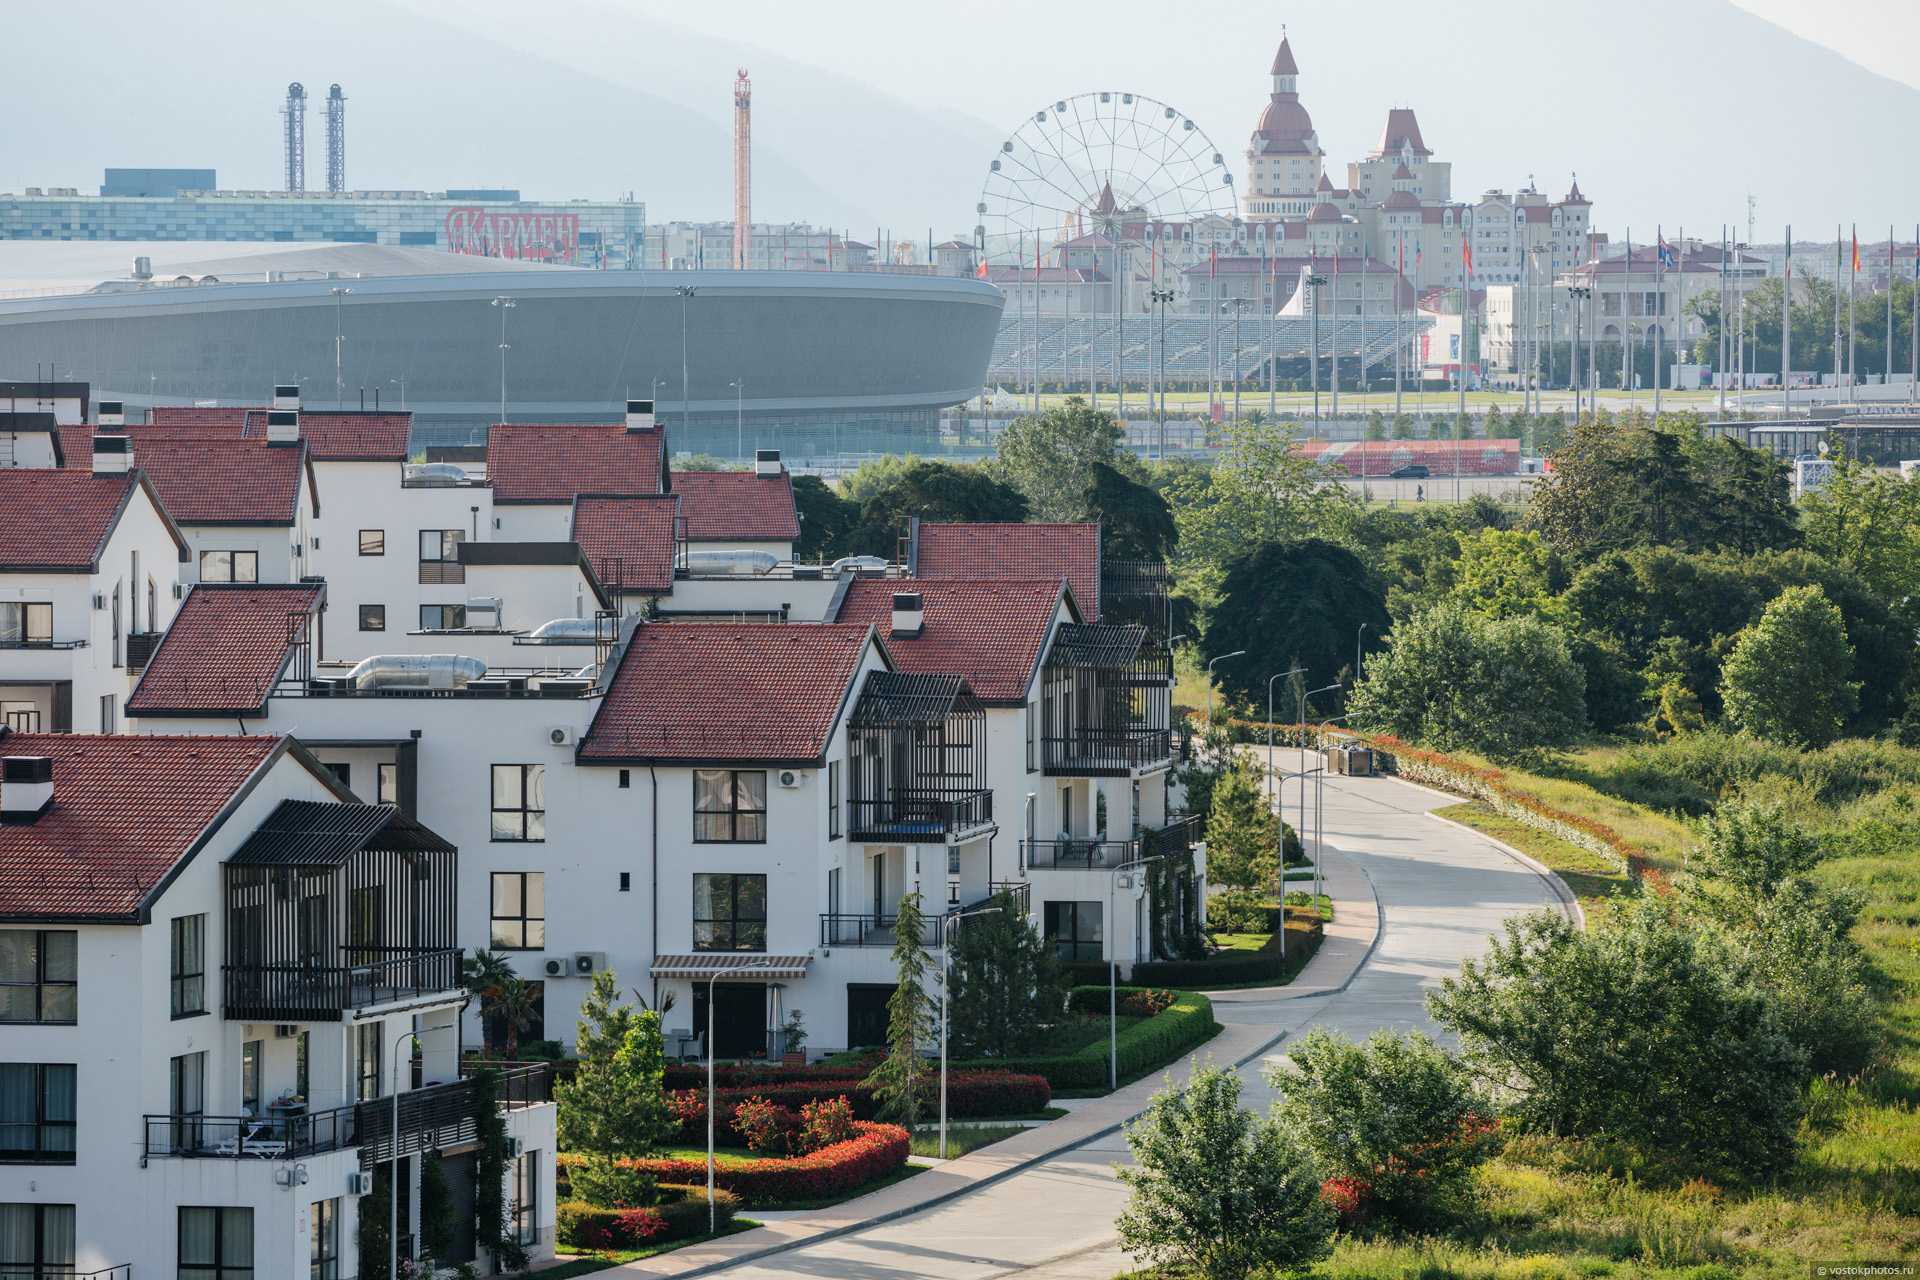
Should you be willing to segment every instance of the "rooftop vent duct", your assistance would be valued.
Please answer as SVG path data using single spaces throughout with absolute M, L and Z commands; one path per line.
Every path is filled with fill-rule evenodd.
M 397 654 L 370 656 L 356 665 L 345 678 L 348 684 L 362 692 L 395 689 L 419 689 L 443 691 L 463 689 L 472 681 L 485 676 L 487 665 L 478 658 L 447 654 Z
M 533 642 L 551 644 L 563 643 L 588 644 L 595 642 L 598 631 L 598 622 L 595 618 L 564 617 L 551 620 L 535 628 L 526 638 Z
M 122 433 L 101 434 L 97 433 L 92 436 L 92 472 L 97 475 L 126 474 L 133 466 L 132 437 Z
M 300 407 L 300 387 L 295 384 L 279 384 L 274 387 L 271 408 L 277 410 L 290 410 L 297 411 Z
M 781 455 L 779 449 L 757 449 L 756 453 L 755 474 L 762 477 L 776 477 L 782 472 Z
M 133 279 L 143 281 L 151 280 L 153 276 L 151 259 L 149 255 L 135 256 L 132 274 Z
M 270 444 L 296 444 L 300 438 L 299 415 L 297 410 L 272 409 L 267 413 L 267 439 Z
M 43 756 L 0 756 L 0 820 L 15 821 L 32 821 L 51 805 L 54 797 L 52 758 Z
M 125 424 L 124 402 L 114 400 L 100 400 L 97 405 L 97 425 L 104 428 L 123 428 Z
M 729 550 L 725 551 L 697 551 L 686 554 L 687 573 L 694 576 L 745 575 L 761 576 L 772 573 L 781 562 L 773 552 L 750 550 Z
M 914 637 L 922 634 L 925 618 L 923 596 L 918 592 L 897 592 L 892 595 L 891 634 L 896 637 Z
M 654 401 L 647 399 L 628 399 L 625 405 L 625 420 L 626 428 L 631 431 L 652 431 L 656 425 Z

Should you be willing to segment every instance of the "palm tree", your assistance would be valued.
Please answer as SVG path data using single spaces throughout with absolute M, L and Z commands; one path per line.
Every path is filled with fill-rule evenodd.
M 518 1060 L 519 1034 L 530 1026 L 539 998 L 538 990 L 535 985 L 511 975 L 492 1003 L 491 1016 L 499 1020 L 504 1027 L 506 1059 Z M 483 999 L 483 1017 L 487 1015 L 487 1006 Z
M 468 957 L 464 964 L 462 978 L 465 989 L 479 1001 L 484 1030 L 490 1034 L 502 1000 L 511 985 L 520 981 L 513 972 L 506 957 L 498 953 L 482 950 Z M 509 1033 L 509 1043 L 517 1044 L 517 1031 Z

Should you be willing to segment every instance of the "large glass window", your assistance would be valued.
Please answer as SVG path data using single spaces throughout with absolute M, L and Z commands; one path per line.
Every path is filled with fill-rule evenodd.
M 242 1044 L 241 1083 L 241 1109 L 247 1116 L 258 1116 L 260 1108 L 261 1076 L 263 1052 L 263 1041 L 251 1040 Z
M 539 1175 L 537 1151 L 527 1151 L 515 1159 L 513 1193 L 510 1210 L 512 1215 L 514 1238 L 522 1246 L 536 1243 L 538 1226 L 538 1187 Z
M 763 874 L 699 873 L 694 876 L 693 940 L 695 951 L 726 951 L 765 952 L 767 937 L 767 877 Z
M 397 804 L 397 763 L 377 763 L 376 784 L 376 804 Z
M 75 1023 L 77 1016 L 77 931 L 0 930 L 0 1023 Z
M 1044 930 L 1046 939 L 1053 944 L 1057 957 L 1063 961 L 1096 961 L 1102 958 L 1102 940 L 1103 904 L 1099 902 L 1048 901 L 1044 908 Z
M 204 947 L 205 915 L 175 917 L 171 923 L 171 1016 L 178 1018 L 206 1012 Z
M 76 1100 L 76 1067 L 72 1064 L 0 1063 L 0 1161 L 35 1163 L 73 1163 L 75 1158 Z
M 463 530 L 420 530 L 419 535 L 419 564 L 418 581 L 423 584 L 452 584 L 465 582 L 464 567 L 459 560 L 459 547 L 464 538 Z
M 381 1097 L 381 1063 L 382 1045 L 380 1037 L 383 1024 L 378 1022 L 360 1024 L 355 1030 L 356 1076 L 356 1100 L 364 1101 Z
M 174 1116 L 172 1142 L 175 1149 L 194 1149 L 200 1146 L 200 1126 L 196 1118 L 204 1115 L 206 1055 L 204 1051 L 173 1057 L 170 1061 L 170 1112 Z
M 491 874 L 491 946 L 507 950 L 536 950 L 544 947 L 544 872 L 506 872 Z
M 0 1276 L 8 1280 L 52 1280 L 56 1277 L 72 1277 L 75 1273 L 75 1206 L 58 1204 L 0 1203 Z
M 6 602 L 0 604 L 0 645 L 30 645 L 52 643 L 52 605 L 48 603 Z
M 200 581 L 210 583 L 254 583 L 258 581 L 258 553 L 254 551 L 226 550 L 209 550 L 199 553 Z
M 339 1280 L 339 1226 L 338 1222 L 339 1202 L 336 1198 L 313 1202 L 310 1206 L 310 1265 L 309 1280 Z
M 491 771 L 491 839 L 495 841 L 545 841 L 544 764 L 495 764 Z
M 420 631 L 461 630 L 467 626 L 467 614 L 465 605 L 438 604 L 420 606 Z
M 762 843 L 767 839 L 766 810 L 766 772 L 758 770 L 727 770 L 699 769 L 694 774 L 694 837 L 697 842 L 739 842 Z
M 250 1280 L 253 1276 L 253 1209 L 233 1207 L 184 1207 L 179 1208 L 178 1231 L 178 1280 Z

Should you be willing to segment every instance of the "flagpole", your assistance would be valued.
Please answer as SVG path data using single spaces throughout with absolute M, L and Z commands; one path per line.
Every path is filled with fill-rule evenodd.
M 1209 286 L 1208 301 L 1209 323 L 1209 362 L 1208 402 L 1205 413 L 1205 421 L 1211 425 L 1218 384 L 1217 299 L 1217 245 L 1209 245 Z
M 1855 223 L 1851 236 L 1852 255 L 1849 265 L 1847 310 L 1848 338 L 1846 375 L 1847 395 L 1849 399 L 1856 398 L 1856 372 L 1857 332 L 1855 320 L 1855 298 L 1859 268 L 1859 258 L 1857 228 Z
M 1910 365 L 1912 376 L 1910 384 L 1910 401 L 1920 401 L 1920 223 L 1916 223 L 1915 233 L 1915 260 L 1913 286 L 1910 295 L 1913 311 L 1910 327 L 1911 354 Z
M 1792 249 L 1791 224 L 1786 224 L 1784 281 L 1782 311 L 1781 375 L 1783 417 L 1790 414 L 1791 399 L 1790 390 L 1791 302 L 1791 263 Z
M 1663 382 L 1661 366 L 1662 360 L 1662 345 L 1665 313 L 1664 300 L 1664 267 L 1667 250 L 1662 228 L 1656 225 L 1655 319 L 1653 325 L 1654 348 L 1653 371 L 1653 413 L 1656 424 L 1660 416 Z
M 1621 374 L 1622 386 L 1626 393 L 1628 411 L 1633 410 L 1636 375 L 1631 366 L 1633 336 L 1630 306 L 1623 305 L 1623 324 L 1621 332 Z M 1633 265 L 1631 232 L 1630 225 L 1626 231 L 1625 283 L 1628 297 L 1633 296 L 1632 271 Z
M 1834 304 L 1832 338 L 1833 346 L 1833 368 L 1836 399 L 1842 371 L 1841 360 L 1841 317 L 1839 287 L 1844 267 L 1844 246 L 1840 225 L 1836 223 L 1836 271 L 1834 279 Z
M 1276 323 L 1278 305 L 1277 290 L 1277 272 L 1278 260 L 1277 247 L 1268 241 L 1268 280 L 1267 303 L 1268 316 L 1267 335 L 1267 388 L 1269 395 L 1268 415 L 1271 420 L 1277 417 L 1277 368 Z
M 1887 315 L 1883 385 L 1890 389 L 1892 383 L 1893 361 L 1892 350 L 1895 333 L 1893 303 L 1893 289 L 1896 273 L 1893 224 L 1889 225 L 1889 261 L 1887 303 Z M 1886 393 L 1890 399 L 1891 394 L 1890 390 Z
M 1404 278 L 1404 231 L 1398 236 L 1396 276 L 1394 286 L 1393 313 L 1395 411 L 1396 419 L 1402 414 L 1403 377 L 1404 355 L 1400 341 L 1400 321 L 1401 317 L 1400 292 Z
M 1719 337 L 1717 355 L 1719 391 L 1719 416 L 1724 419 L 1727 411 L 1726 400 L 1729 351 L 1727 319 L 1727 268 L 1728 236 L 1727 226 L 1723 223 L 1722 246 L 1720 268 L 1718 321 Z
M 1339 294 L 1340 264 L 1341 257 L 1340 248 L 1336 240 L 1332 277 L 1334 318 L 1330 342 L 1330 369 L 1331 417 L 1337 421 L 1339 414 L 1340 376 L 1340 363 L 1338 357 Z

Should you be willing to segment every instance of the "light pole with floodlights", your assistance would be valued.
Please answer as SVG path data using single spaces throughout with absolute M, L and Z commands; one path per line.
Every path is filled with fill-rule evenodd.
M 953 927 L 964 918 L 1002 911 L 1000 906 L 994 905 L 944 916 L 941 925 L 941 944 L 942 956 L 940 1015 L 940 1123 L 939 1159 L 947 1159 L 948 1113 L 948 1051 L 949 989 L 951 978 L 951 941 Z
M 328 289 L 335 302 L 336 322 L 335 344 L 336 366 L 336 408 L 344 407 L 343 374 L 343 346 L 344 342 L 342 313 L 341 308 L 344 297 L 352 292 L 351 288 L 338 286 Z
M 771 967 L 771 962 L 763 960 L 716 970 L 709 978 L 707 1044 L 707 1152 L 706 1189 L 709 1212 L 709 1235 L 716 1231 L 715 1188 L 715 1135 L 714 1122 L 715 1100 L 715 1010 L 714 987 L 720 978 L 740 973 L 764 970 Z
M 502 295 L 493 298 L 490 305 L 500 310 L 501 326 L 501 335 L 498 347 L 500 354 L 500 410 L 499 421 L 505 423 L 507 412 L 507 363 L 509 347 L 507 340 L 507 324 L 508 312 L 517 305 L 513 297 Z
M 743 397 L 744 391 L 744 378 L 729 381 L 729 387 L 736 390 L 736 429 L 737 433 L 736 456 L 744 461 Z
M 688 385 L 688 300 L 697 293 L 699 287 L 690 285 L 677 285 L 675 291 L 681 299 L 683 420 L 680 425 L 683 431 L 688 430 L 690 423 L 690 397 Z

